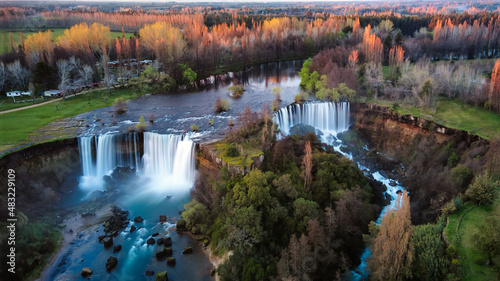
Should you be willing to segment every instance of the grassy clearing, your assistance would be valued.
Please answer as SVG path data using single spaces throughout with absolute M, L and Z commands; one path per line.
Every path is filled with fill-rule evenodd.
M 4 111 L 23 107 L 48 101 L 50 99 L 46 98 L 43 98 L 37 97 L 34 102 L 31 99 L 31 97 L 16 97 L 16 102 L 14 103 L 12 98 L 8 97 L 1 97 L 0 100 L 0 111 Z
M 20 44 L 20 32 L 22 32 L 25 40 L 29 34 L 30 35 L 38 32 L 37 28 L 27 29 L 20 29 L 0 28 L 0 38 L 3 34 L 3 41 L 0 42 L 0 55 L 6 52 L 12 51 L 9 41 L 9 32 L 13 33 L 12 34 L 13 41 L 16 46 Z M 58 36 L 63 35 L 65 28 L 51 28 L 53 36 L 52 37 L 55 42 Z M 112 31 L 110 36 L 114 39 L 122 36 L 121 31 Z M 124 33 L 127 38 L 133 35 L 133 33 Z M 41 30 L 46 31 L 47 29 Z
M 473 236 L 478 231 L 478 227 L 483 223 L 484 219 L 493 213 L 500 215 L 500 198 L 497 198 L 493 205 L 488 205 L 478 206 L 474 205 L 470 202 L 465 203 L 461 210 L 457 213 L 452 215 L 448 218 L 448 223 L 444 230 L 444 232 L 450 244 L 455 246 L 460 257 L 460 262 L 462 270 L 462 280 L 481 281 L 497 280 L 498 274 L 497 270 L 500 266 L 500 256 L 493 259 L 494 265 L 490 266 L 482 265 L 476 263 L 477 260 L 486 260 L 486 257 L 474 248 L 474 241 Z
M 491 139 L 496 137 L 500 137 L 500 116 L 495 113 L 491 112 L 484 108 L 467 104 L 461 101 L 453 99 L 442 99 L 438 101 L 437 107 L 435 110 L 431 108 L 417 108 L 413 106 L 405 105 L 401 105 L 397 108 L 397 112 L 401 114 L 409 114 L 414 116 L 423 118 L 430 121 L 434 121 L 445 126 L 452 128 L 464 130 L 480 136 L 486 139 Z M 369 103 L 377 104 L 383 106 L 392 107 L 395 101 L 377 100 L 368 100 Z
M 45 105 L 40 106 L 6 114 L 0 115 L 0 130 L 3 134 L 0 134 L 0 146 L 4 148 L 30 142 L 34 131 L 56 120 L 73 116 L 96 109 L 109 106 L 113 104 L 114 100 L 120 97 L 126 100 L 132 99 L 142 95 L 130 89 L 115 90 L 110 93 L 104 90 L 98 91 L 69 98 Z
M 218 157 L 222 158 L 228 165 L 230 165 L 243 168 L 248 167 L 253 163 L 253 158 L 257 157 L 263 154 L 262 151 L 252 146 L 245 144 L 239 145 L 237 146 L 240 151 L 240 156 L 234 157 L 230 157 L 226 155 L 226 151 L 227 151 L 230 145 L 222 141 L 215 144 L 216 154 L 217 152 Z

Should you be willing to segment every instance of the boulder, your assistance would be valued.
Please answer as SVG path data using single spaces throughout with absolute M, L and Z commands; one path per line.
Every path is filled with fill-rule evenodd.
M 210 271 L 210 275 L 213 276 L 215 275 L 216 271 L 215 267 L 214 269 L 213 267 Z
M 160 215 L 159 219 L 160 223 L 161 221 L 162 223 L 167 221 L 167 216 L 165 215 Z
M 113 238 L 111 237 L 107 237 L 103 239 L 102 240 L 103 244 L 104 242 L 104 247 L 107 248 L 111 247 L 113 244 Z
M 130 231 L 130 233 L 133 233 L 137 228 L 135 226 L 131 226 Z
M 144 273 L 148 276 L 153 276 L 154 275 L 154 271 L 147 271 Z
M 122 246 L 120 245 L 116 245 L 115 247 L 114 245 L 113 252 L 114 253 L 119 252 L 122 248 Z
M 159 235 L 159 233 L 154 233 L 153 232 L 152 237 L 155 237 Z
M 172 256 L 173 252 L 171 248 L 164 248 L 160 251 L 156 252 L 155 253 L 157 259 L 162 259 L 168 256 Z
M 155 239 L 154 238 L 150 238 L 147 240 L 147 244 L 150 245 L 154 245 L 155 243 Z
M 164 239 L 163 237 L 163 242 L 164 246 L 168 247 L 172 245 L 172 241 L 171 237 L 165 237 Z
M 167 271 L 161 271 L 157 273 L 156 278 L 155 280 L 158 281 L 168 281 L 168 276 Z
M 176 262 L 175 258 L 171 257 L 170 257 L 168 258 L 167 259 L 167 264 L 168 266 L 172 266 L 176 264 Z
M 136 223 L 140 223 L 143 222 L 143 218 L 140 216 L 138 216 L 134 218 L 134 222 Z
M 160 238 L 157 240 L 157 244 L 159 245 L 163 245 L 164 241 L 164 238 Z
M 109 271 L 110 271 L 115 268 L 118 262 L 116 257 L 112 256 L 111 256 L 107 259 L 106 264 L 106 270 Z
M 81 276 L 86 277 L 92 274 L 93 274 L 93 273 L 92 269 L 88 267 L 84 267 L 81 272 Z
M 192 247 L 187 247 L 183 249 L 182 254 L 191 254 L 193 252 Z
M 98 236 L 98 238 L 99 242 L 103 242 L 101 241 L 108 236 L 105 235 L 100 235 L 102 236 Z

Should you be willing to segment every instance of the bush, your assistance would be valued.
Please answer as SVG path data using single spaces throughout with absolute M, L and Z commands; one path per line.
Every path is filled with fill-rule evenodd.
M 127 109 L 128 109 L 125 102 L 122 98 L 118 98 L 115 102 L 114 105 L 115 113 L 119 115 L 126 113 Z
M 222 99 L 219 97 L 218 96 L 213 106 L 215 113 L 220 113 L 226 111 L 227 111 L 230 109 L 230 105 L 229 101 L 225 100 L 226 99 Z
M 154 113 L 153 112 L 150 116 L 149 121 L 150 123 L 154 123 L 155 119 Z
M 146 129 L 148 125 L 145 121 L 144 118 L 144 116 L 140 116 L 139 123 L 135 126 L 137 131 L 139 132 L 143 132 L 147 130 Z
M 476 177 L 474 183 L 470 185 L 465 194 L 467 198 L 471 199 L 473 201 L 477 204 L 480 205 L 484 203 L 489 204 L 493 203 L 497 195 L 497 190 L 498 184 L 493 181 L 485 174 Z
M 309 99 L 309 95 L 305 92 L 300 92 L 302 93 L 298 94 L 294 97 L 294 101 L 297 103 L 302 103 L 308 100 Z
M 210 119 L 208 123 L 209 125 L 213 125 L 214 123 L 214 119 Z
M 241 85 L 234 85 L 227 88 L 230 93 L 231 97 L 237 98 L 241 96 L 245 90 L 244 89 Z
M 462 164 L 458 164 L 457 166 L 452 169 L 451 170 L 451 178 L 453 183 L 459 188 L 461 192 L 469 185 L 474 177 L 474 175 L 471 169 L 470 169 L 466 166 Z
M 195 132 L 199 130 L 199 127 L 196 125 L 194 124 L 190 126 L 191 131 Z
M 240 156 L 240 153 L 238 149 L 235 145 L 230 145 L 229 147 L 228 145 L 227 151 L 226 149 L 225 155 L 229 157 L 236 157 Z

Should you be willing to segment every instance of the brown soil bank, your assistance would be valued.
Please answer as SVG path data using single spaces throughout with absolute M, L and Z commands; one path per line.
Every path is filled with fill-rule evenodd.
M 42 210 L 57 206 L 56 203 L 60 201 L 62 195 L 65 191 L 62 186 L 63 181 L 75 172 L 80 170 L 80 159 L 78 149 L 78 142 L 76 138 L 68 139 L 35 145 L 7 155 L 0 159 L 0 166 L 2 171 L 6 171 L 0 174 L 0 182 L 6 183 L 8 174 L 7 170 L 12 168 L 15 172 L 16 200 L 16 208 L 24 213 L 29 217 L 31 212 L 41 213 Z M 0 199 L 4 202 L 7 190 L 5 188 L 0 190 Z M 2 220 L 6 214 L 4 211 L 0 212 Z
M 439 214 L 442 206 L 447 202 L 464 191 L 475 175 L 482 173 L 491 161 L 490 142 L 477 136 L 461 130 L 447 128 L 434 122 L 408 115 L 401 115 L 385 107 L 360 103 L 351 104 L 351 113 L 355 120 L 353 126 L 362 136 L 380 152 L 402 163 L 406 168 L 405 176 L 403 182 L 410 192 L 411 200 L 411 210 L 413 223 L 420 224 L 434 221 Z

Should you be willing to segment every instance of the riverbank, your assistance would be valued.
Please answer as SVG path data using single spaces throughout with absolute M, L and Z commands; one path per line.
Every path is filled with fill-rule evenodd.
M 110 216 L 111 214 L 110 208 L 112 204 L 107 204 L 95 212 L 95 215 L 83 216 L 78 213 L 63 221 L 64 227 L 61 231 L 63 239 L 57 251 L 44 268 L 41 275 L 37 280 L 39 281 L 52 280 L 53 275 L 58 269 L 58 267 L 64 267 L 64 255 L 76 244 L 78 244 L 78 240 L 81 241 L 89 240 L 89 236 L 94 234 L 106 217 Z

